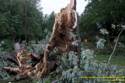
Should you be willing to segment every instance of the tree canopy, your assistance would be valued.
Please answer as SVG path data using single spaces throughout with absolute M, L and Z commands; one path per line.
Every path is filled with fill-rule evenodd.
M 121 25 L 124 25 L 125 23 L 125 10 L 124 12 L 125 6 L 125 1 L 123 0 L 87 0 L 89 1 L 88 5 L 87 5 L 85 10 L 82 14 L 80 18 L 80 28 L 82 32 L 89 32 L 94 31 L 92 32 L 96 31 L 97 34 L 99 30 L 103 28 L 107 29 L 109 33 L 109 37 L 110 39 L 114 39 L 117 36 L 121 29 Z M 113 24 L 116 27 L 114 28 L 113 29 Z
M 43 38 L 43 34 L 45 30 L 43 29 L 46 29 L 48 27 L 50 28 L 52 25 L 51 19 L 52 21 L 54 14 L 53 12 L 52 15 L 48 16 L 44 16 L 42 12 L 43 11 L 38 10 L 37 3 L 40 1 L 38 0 L 0 0 L 0 38 L 9 38 L 14 40 L 14 41 L 19 39 L 23 40 L 38 39 L 40 38 L 41 39 Z

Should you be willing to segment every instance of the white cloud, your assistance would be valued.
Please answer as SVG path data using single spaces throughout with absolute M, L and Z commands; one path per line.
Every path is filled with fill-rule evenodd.
M 40 5 L 43 9 L 42 10 L 44 14 L 49 14 L 53 11 L 57 13 L 58 12 L 59 12 L 61 8 L 63 8 L 68 4 L 70 0 L 41 0 L 40 3 Z M 85 7 L 86 6 L 88 2 L 84 0 L 77 0 L 77 12 L 80 14 L 84 11 Z

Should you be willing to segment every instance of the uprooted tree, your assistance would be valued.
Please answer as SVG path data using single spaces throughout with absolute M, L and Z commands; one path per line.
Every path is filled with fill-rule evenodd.
M 34 66 L 31 65 L 27 63 L 27 59 L 28 60 L 33 58 L 29 58 L 30 57 L 35 55 L 28 53 L 29 54 L 25 54 L 25 51 L 24 51 L 17 53 L 17 58 L 19 65 L 20 66 L 16 68 L 8 67 L 3 68 L 10 71 L 16 72 L 18 76 L 23 77 L 23 78 L 28 77 L 35 76 L 36 78 L 40 78 L 44 76 L 52 70 L 50 69 L 54 69 L 52 68 L 57 64 L 56 61 L 48 61 L 48 58 L 50 51 L 51 53 L 54 48 L 57 48 L 59 52 L 64 53 L 64 52 L 67 53 L 70 51 L 73 51 L 77 53 L 78 56 L 80 52 L 80 40 L 78 36 L 79 35 L 75 35 L 78 33 L 78 19 L 76 11 L 76 0 L 70 0 L 70 3 L 64 8 L 59 11 L 61 12 L 57 14 L 55 18 L 55 22 L 53 26 L 53 30 L 51 36 L 47 45 L 44 51 L 44 55 L 43 58 L 41 58 L 39 62 Z M 26 56 L 22 56 L 23 54 L 21 56 L 21 53 L 24 53 Z M 25 58 L 23 57 L 30 56 L 27 58 L 29 59 Z M 79 64 L 79 61 L 78 62 Z

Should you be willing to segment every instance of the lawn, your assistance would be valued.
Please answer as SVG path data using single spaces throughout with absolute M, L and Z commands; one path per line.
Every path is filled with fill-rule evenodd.
M 115 65 L 124 66 L 125 66 L 125 56 L 121 55 L 116 55 L 118 56 L 114 55 L 111 60 L 111 64 Z M 97 60 L 101 62 L 107 62 L 107 61 L 109 57 L 109 55 L 104 54 L 106 55 L 97 54 L 96 57 Z

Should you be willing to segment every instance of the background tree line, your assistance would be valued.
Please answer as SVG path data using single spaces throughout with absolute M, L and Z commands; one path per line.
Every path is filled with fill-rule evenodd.
M 14 40 L 14 41 L 19 39 L 24 40 L 40 39 L 44 38 L 44 33 L 45 29 L 49 29 L 53 22 L 54 17 L 54 13 L 51 13 L 53 14 L 46 16 L 48 15 L 43 15 L 43 13 L 39 11 L 37 5 L 39 1 L 40 0 L 0 0 L 0 39 L 4 39 L 8 38 Z

